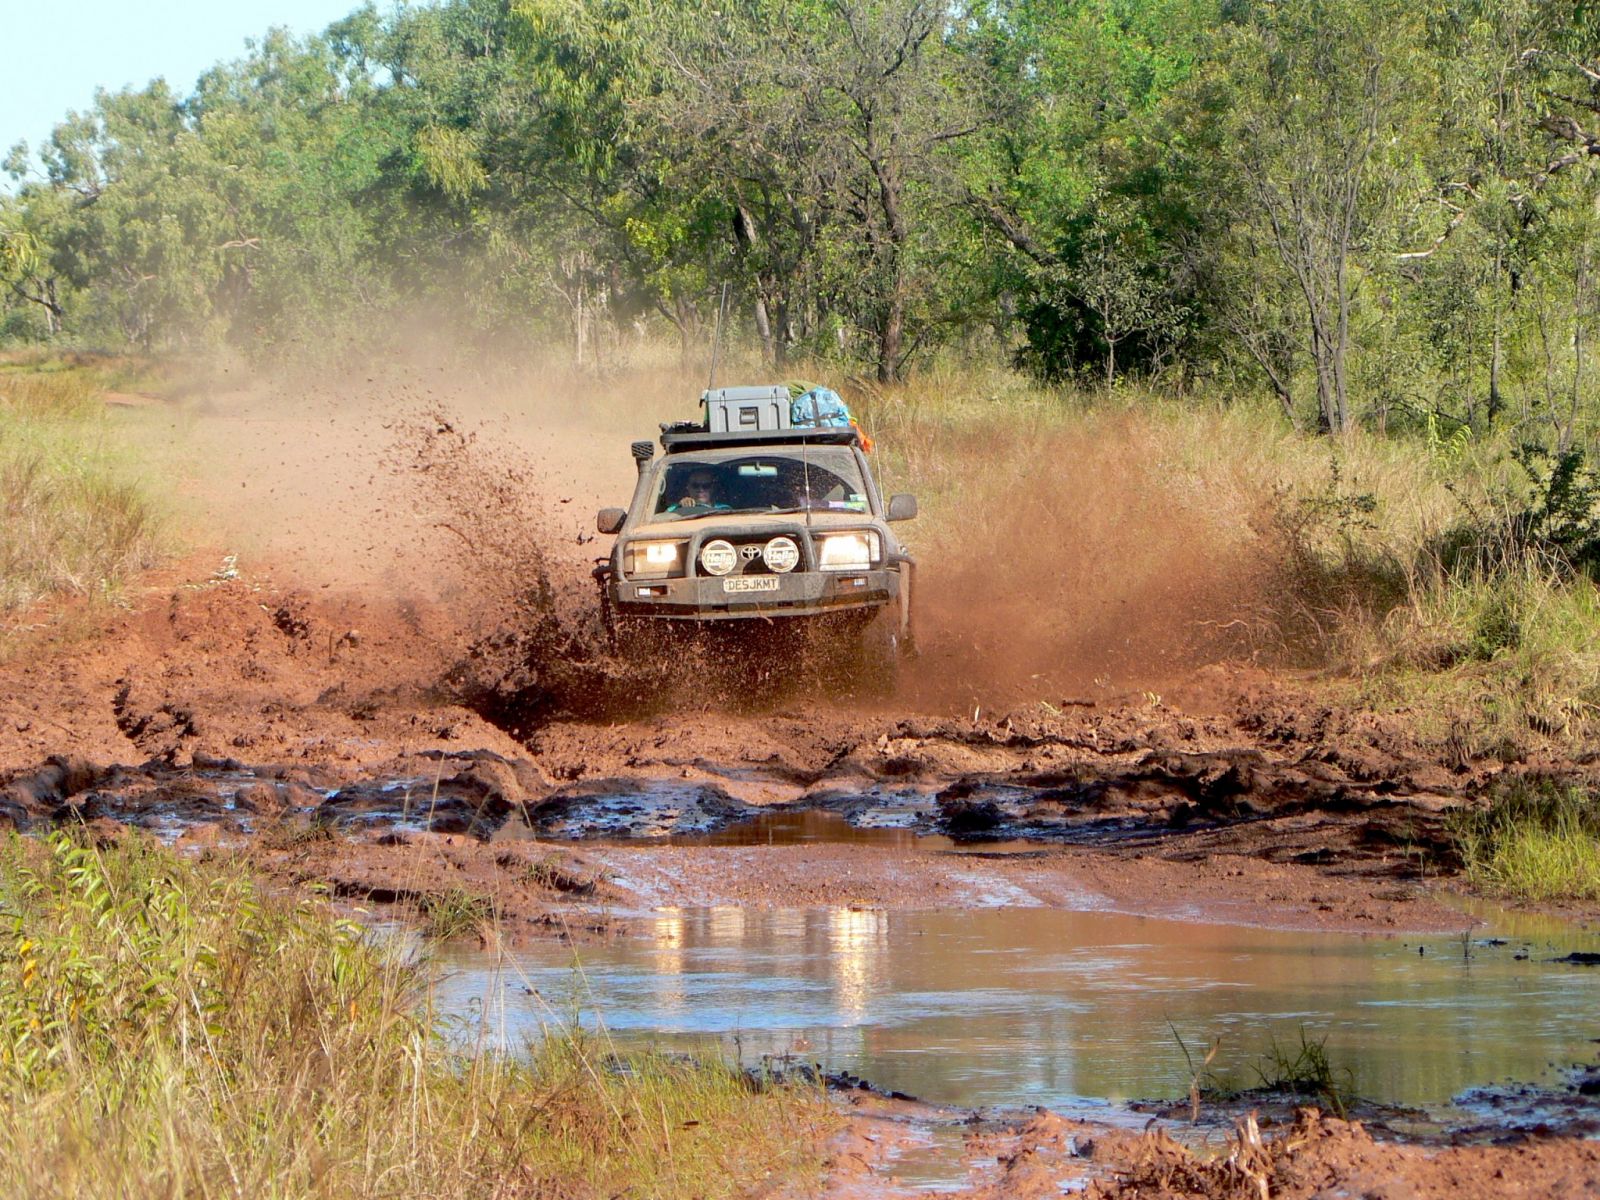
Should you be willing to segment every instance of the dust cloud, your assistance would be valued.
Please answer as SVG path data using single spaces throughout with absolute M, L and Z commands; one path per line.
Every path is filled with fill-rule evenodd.
M 996 707 L 1037 700 L 1074 703 L 1160 689 L 1192 676 L 1197 667 L 1250 654 L 1256 638 L 1264 573 L 1257 541 L 1234 501 L 1165 460 L 1158 430 L 1133 416 L 973 447 L 963 469 L 978 480 L 940 514 L 941 531 L 924 546 L 917 534 L 920 656 L 902 698 L 937 707 Z
M 627 442 L 654 435 L 659 421 L 694 417 L 701 376 L 671 368 L 639 369 L 604 380 L 554 369 L 393 365 L 382 370 L 293 381 L 224 381 L 173 408 L 163 459 L 202 501 L 207 524 L 190 535 L 198 552 L 237 554 L 243 568 L 306 586 L 359 592 L 376 602 L 444 606 L 457 640 L 441 650 L 451 682 L 509 728 L 551 708 L 593 715 L 664 704 L 739 702 L 739 686 L 705 689 L 707 665 L 692 654 L 625 668 L 611 659 L 601 630 L 591 569 L 610 544 L 592 532 L 597 507 L 626 503 L 635 480 Z M 1241 652 L 1243 619 L 1260 584 L 1235 513 L 1219 509 L 1189 480 L 1168 470 L 1148 428 L 1132 420 L 942 445 L 940 475 L 958 486 L 923 490 L 913 467 L 898 482 L 923 494 L 923 518 L 899 528 L 917 556 L 916 606 L 920 656 L 901 671 L 897 693 L 875 704 L 959 713 L 1031 702 L 1068 703 L 1161 687 L 1200 664 Z M 805 698 L 781 689 L 764 694 L 781 702 Z

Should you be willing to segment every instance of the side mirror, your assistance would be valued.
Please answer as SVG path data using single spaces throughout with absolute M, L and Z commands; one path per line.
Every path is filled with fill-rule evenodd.
M 599 533 L 609 535 L 618 533 L 626 520 L 627 512 L 623 508 L 609 507 L 599 510 L 597 517 L 597 528 Z
M 886 517 L 887 521 L 892 522 L 904 521 L 915 518 L 918 513 L 917 501 L 914 495 L 902 493 L 893 495 L 889 499 Z

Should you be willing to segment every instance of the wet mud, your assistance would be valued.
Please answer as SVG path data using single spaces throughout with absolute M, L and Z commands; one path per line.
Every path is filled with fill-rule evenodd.
M 27 829 L 109 820 L 184 844 L 218 844 L 249 855 L 262 832 L 302 827 L 337 834 L 350 862 L 412 837 L 450 838 L 491 865 L 496 846 L 507 841 L 552 842 L 615 880 L 622 905 L 737 903 L 769 907 L 856 902 L 894 908 L 1007 903 L 1083 906 L 1290 927 L 1392 930 L 1458 930 L 1443 819 L 1514 773 L 1594 771 L 1582 763 L 1447 761 L 1407 730 L 1359 712 L 1333 710 L 1250 668 L 1209 667 L 1159 700 L 1143 694 L 1053 700 L 977 716 L 919 715 L 819 695 L 754 712 L 683 706 L 642 719 L 502 718 L 462 676 L 475 644 L 448 605 L 306 590 L 198 573 L 170 580 L 91 639 L 42 640 L 0 666 L 0 820 Z
M 1589 1131 L 1543 1128 L 1511 1141 L 1450 1133 L 1435 1141 L 1397 1140 L 1358 1117 L 1336 1118 L 1312 1106 L 1278 1105 L 1288 1116 L 1267 1115 L 1256 1106 L 1204 1127 L 1148 1122 L 1141 1128 L 1099 1119 L 1064 1116 L 1044 1109 L 1014 1114 L 951 1110 L 845 1087 L 837 1094 L 849 1120 L 832 1142 L 824 1198 L 835 1199 L 960 1197 L 966 1200 L 1039 1200 L 1077 1193 L 1098 1200 L 1257 1200 L 1258 1196 L 1298 1198 L 1357 1196 L 1382 1200 L 1588 1196 L 1600 1189 L 1600 1145 Z

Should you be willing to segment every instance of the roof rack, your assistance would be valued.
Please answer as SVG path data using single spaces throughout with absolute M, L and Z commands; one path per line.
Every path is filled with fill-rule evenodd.
M 753 446 L 775 446 L 802 444 L 817 445 L 851 445 L 860 443 L 859 431 L 853 427 L 793 428 L 759 431 L 727 432 L 662 432 L 661 441 L 664 451 L 669 454 L 695 450 Z

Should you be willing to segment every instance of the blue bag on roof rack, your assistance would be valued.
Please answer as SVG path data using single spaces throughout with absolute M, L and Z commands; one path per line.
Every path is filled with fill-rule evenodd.
M 797 428 L 847 428 L 853 424 L 852 417 L 846 404 L 836 391 L 820 386 L 806 391 L 791 402 L 791 425 Z

